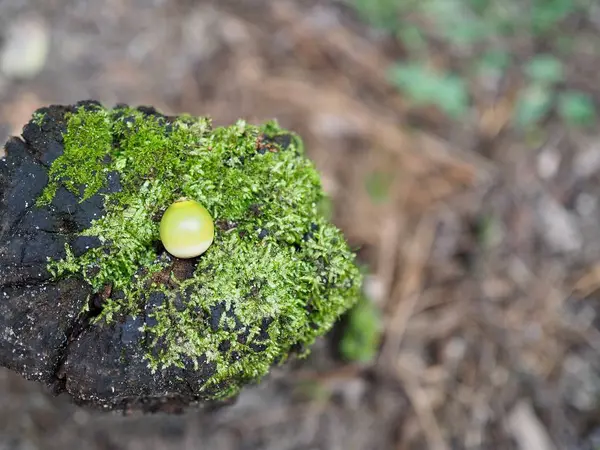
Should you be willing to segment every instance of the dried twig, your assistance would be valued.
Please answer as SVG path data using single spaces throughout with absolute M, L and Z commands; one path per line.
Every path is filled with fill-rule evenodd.
M 509 416 L 507 422 L 507 426 L 513 435 L 521 450 L 555 450 L 556 448 L 553 444 L 547 432 L 533 410 L 529 403 L 523 401 L 515 406 Z
M 398 364 L 397 369 L 398 376 L 402 382 L 420 423 L 422 431 L 428 443 L 429 450 L 448 450 L 449 446 L 445 442 L 440 428 L 427 395 L 421 386 L 415 375 L 401 364 Z
M 396 207 L 390 210 L 386 216 L 380 230 L 379 250 L 377 262 L 375 269 L 384 289 L 383 298 L 387 300 L 391 292 L 398 262 L 397 260 L 398 250 L 405 227 L 405 218 L 401 211 L 403 205 L 410 190 L 410 181 L 401 180 L 401 185 L 397 191 L 401 196 Z M 401 174 L 399 178 L 403 178 Z
M 424 269 L 429 255 L 435 232 L 435 221 L 432 215 L 426 215 L 418 222 L 416 233 L 410 241 L 403 259 L 404 271 L 393 290 L 390 299 L 391 305 L 390 317 L 386 324 L 386 333 L 379 359 L 384 364 L 393 362 L 395 355 L 398 350 L 409 320 L 412 315 L 420 293 Z

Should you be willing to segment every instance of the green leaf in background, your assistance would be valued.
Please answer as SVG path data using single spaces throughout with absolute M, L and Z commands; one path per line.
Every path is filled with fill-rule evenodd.
M 533 3 L 531 13 L 531 25 L 533 30 L 536 35 L 542 34 L 556 29 L 560 21 L 564 20 L 569 14 L 576 12 L 578 8 L 573 0 L 534 0 Z
M 320 200 L 317 205 L 318 212 L 327 220 L 331 220 L 333 216 L 334 208 L 333 201 L 328 195 L 324 195 Z
M 487 39 L 490 34 L 490 31 L 486 24 L 482 22 L 474 20 L 465 20 L 463 21 L 457 21 L 453 23 L 449 23 L 445 28 L 445 34 L 449 41 L 453 44 L 460 47 L 468 45 L 477 44 Z
M 299 400 L 308 400 L 319 403 L 325 403 L 331 398 L 332 392 L 324 383 L 316 380 L 301 380 L 296 384 L 294 385 L 292 395 Z
M 488 9 L 493 1 L 494 0 L 467 0 L 467 3 L 476 13 L 481 15 L 485 13 L 487 9 Z
M 437 31 L 442 37 L 458 47 L 462 47 L 482 42 L 489 36 L 490 30 L 488 26 L 478 18 L 470 6 L 463 0 L 426 0 L 420 2 L 419 7 L 425 17 L 432 21 Z
M 370 197 L 374 203 L 384 203 L 388 201 L 390 188 L 394 178 L 392 174 L 388 173 L 378 172 L 377 171 L 369 174 L 365 181 L 365 187 Z
M 421 30 L 416 26 L 409 24 L 405 25 L 407 26 L 402 26 L 398 31 L 398 37 L 402 42 L 410 51 L 415 52 L 421 52 L 427 50 L 427 42 Z
M 498 49 L 494 49 L 486 52 L 482 55 L 479 61 L 479 65 L 481 70 L 497 71 L 501 72 L 507 69 L 510 64 L 511 60 L 511 56 L 507 51 Z
M 498 79 L 503 75 L 511 64 L 511 55 L 506 51 L 499 49 L 493 49 L 484 53 L 475 61 L 471 64 L 473 69 L 472 74 L 481 77 L 494 77 Z
M 504 36 L 514 36 L 518 33 L 521 34 L 524 24 L 528 22 L 527 13 L 523 14 L 523 2 L 519 0 L 513 1 L 504 0 L 500 2 L 495 0 L 490 3 L 485 11 L 485 15 L 482 19 L 492 30 L 495 40 Z
M 594 123 L 596 119 L 596 111 L 595 106 L 591 98 L 582 92 L 576 91 L 569 91 L 559 94 L 557 109 L 559 114 L 568 124 L 578 126 L 588 126 Z
M 481 214 L 475 223 L 476 229 L 477 240 L 482 249 L 489 250 L 500 243 L 502 239 L 502 225 L 499 219 L 493 215 L 489 214 Z
M 398 9 L 399 0 L 353 0 L 354 6 L 361 15 L 373 25 L 377 27 L 389 30 L 394 30 L 399 26 Z
M 532 80 L 543 83 L 554 84 L 564 80 L 564 70 L 562 62 L 550 55 L 543 54 L 536 56 L 529 61 L 525 67 L 525 72 Z
M 454 75 L 435 72 L 422 64 L 416 63 L 396 64 L 390 71 L 389 76 L 392 82 L 408 95 L 411 100 L 417 105 L 434 105 L 453 118 L 460 118 L 468 111 L 469 99 L 466 85 L 462 79 Z
M 513 119 L 517 126 L 522 128 L 526 128 L 539 122 L 550 110 L 552 106 L 553 96 L 552 90 L 543 85 L 537 84 L 533 84 L 528 86 L 520 92 L 516 107 L 516 110 Z
M 576 41 L 574 37 L 569 35 L 559 35 L 554 38 L 554 45 L 557 51 L 561 54 L 567 54 L 573 51 L 576 45 Z
M 339 344 L 339 352 L 344 359 L 355 362 L 368 363 L 372 361 L 377 355 L 381 338 L 382 326 L 382 319 L 379 311 L 371 301 L 363 296 L 354 307 L 348 313 L 346 326 Z

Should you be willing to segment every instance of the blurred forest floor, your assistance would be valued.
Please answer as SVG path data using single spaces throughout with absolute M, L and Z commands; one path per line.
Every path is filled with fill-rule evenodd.
M 415 105 L 390 81 L 389 69 L 410 53 L 390 32 L 371 29 L 346 2 L 318 0 L 173 1 L 159 0 L 0 0 L 0 140 L 19 133 L 35 108 L 51 103 L 69 103 L 94 97 L 108 106 L 120 103 L 152 105 L 166 113 L 211 114 L 218 125 L 244 117 L 253 122 L 274 118 L 302 135 L 333 202 L 333 221 L 343 229 L 368 271 L 364 294 L 383 315 L 383 337 L 377 356 L 368 364 L 345 363 L 337 354 L 339 329 L 318 343 L 310 357 L 275 370 L 267 381 L 244 391 L 235 406 L 210 414 L 191 411 L 181 416 L 120 417 L 82 410 L 3 369 L 0 373 L 0 450 L 59 449 L 322 449 L 434 449 L 594 450 L 600 448 L 600 204 L 600 133 L 594 127 L 580 128 L 565 124 L 560 112 L 548 111 L 537 125 L 519 131 L 510 123 L 524 79 L 520 72 L 508 70 L 500 76 L 466 78 L 471 100 L 468 114 L 455 121 L 433 106 Z M 599 35 L 598 10 L 594 20 L 585 17 L 568 22 L 556 33 L 580 36 L 587 46 L 577 45 L 564 58 L 564 78 L 547 81 L 586 92 L 593 101 L 600 99 L 600 52 L 589 36 Z M 462 54 L 453 54 L 442 42 L 428 54 L 431 67 L 460 69 Z M 537 41 L 516 39 L 507 50 L 524 62 L 539 50 Z M 41 66 L 35 58 L 48 43 L 50 52 Z M 552 64 L 539 70 L 548 79 Z M 10 45 L 18 49 L 11 60 Z

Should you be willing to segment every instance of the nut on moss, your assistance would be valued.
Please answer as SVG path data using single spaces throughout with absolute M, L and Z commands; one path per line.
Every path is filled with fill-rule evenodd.
M 111 326 L 116 323 L 140 323 L 144 361 L 154 372 L 175 367 L 193 370 L 206 362 L 211 367 L 210 374 L 203 384 L 195 387 L 198 398 L 225 398 L 235 394 L 244 384 L 264 376 L 272 365 L 283 361 L 297 348 L 308 348 L 358 299 L 361 277 L 342 233 L 318 212 L 318 206 L 324 196 L 317 171 L 305 154 L 300 138 L 272 122 L 257 126 L 240 121 L 231 126 L 212 128 L 209 118 L 188 116 L 168 117 L 127 107 L 108 110 L 94 103 L 67 113 L 63 153 L 51 164 L 48 183 L 37 204 L 48 205 L 60 191 L 66 189 L 83 201 L 99 194 L 103 199 L 103 212 L 80 235 L 95 238 L 99 245 L 79 254 L 67 248 L 63 259 L 50 261 L 48 267 L 55 278 L 83 277 L 104 300 L 94 320 L 95 326 Z M 205 206 L 215 222 L 214 242 L 204 254 L 185 263 L 172 258 L 160 245 L 159 221 L 166 208 L 180 197 L 193 198 Z
M 166 250 L 174 256 L 180 258 L 191 258 L 199 256 L 205 252 L 213 242 L 214 236 L 214 226 L 212 218 L 206 209 L 200 204 L 193 200 L 184 198 L 178 200 L 167 208 L 161 219 L 159 231 L 161 240 Z

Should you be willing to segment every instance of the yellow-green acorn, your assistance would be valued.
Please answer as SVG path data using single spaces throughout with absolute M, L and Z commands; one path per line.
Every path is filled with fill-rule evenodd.
M 166 250 L 175 257 L 186 259 L 195 257 L 204 253 L 210 246 L 214 239 L 214 225 L 212 217 L 205 207 L 196 201 L 187 199 L 180 199 L 168 207 L 163 216 L 160 223 L 160 238 Z

